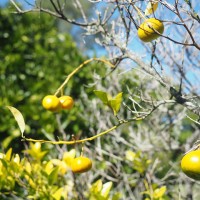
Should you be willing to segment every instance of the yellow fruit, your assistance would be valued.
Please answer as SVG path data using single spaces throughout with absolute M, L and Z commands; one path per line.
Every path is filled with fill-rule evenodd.
M 148 19 L 143 23 L 142 23 L 138 29 L 138 37 L 144 42 L 149 42 L 158 38 L 159 36 L 160 35 L 155 32 L 157 32 L 161 34 L 164 32 L 164 26 L 162 22 L 154 18 L 150 18 Z
M 71 163 L 71 168 L 72 172 L 77 173 L 81 173 L 89 171 L 92 167 L 92 162 L 89 158 L 85 157 L 81 157 L 83 156 L 79 157 L 78 157 L 74 159 Z
M 189 177 L 196 180 L 200 180 L 200 150 L 198 149 L 199 150 L 195 150 L 190 152 L 183 156 L 182 160 L 181 161 L 181 168 L 184 173 Z
M 73 107 L 74 103 L 74 101 L 72 97 L 68 96 L 63 96 L 59 97 L 60 102 L 62 106 L 62 109 L 66 109 L 69 110 Z
M 53 95 L 48 95 L 44 97 L 42 101 L 42 104 L 45 109 L 50 111 L 57 112 L 61 110 L 62 106 L 58 98 L 59 97 L 57 97 Z

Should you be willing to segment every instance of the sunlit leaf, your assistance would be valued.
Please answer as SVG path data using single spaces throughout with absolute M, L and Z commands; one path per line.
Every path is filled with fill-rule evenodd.
M 28 195 L 27 198 L 28 199 L 34 199 L 36 198 L 32 195 Z
M 31 187 L 35 189 L 37 186 L 34 182 L 30 175 L 27 175 L 26 173 L 25 178 L 28 182 L 28 183 Z
M 91 192 L 94 193 L 99 193 L 102 189 L 103 186 L 102 181 L 100 178 L 98 181 L 96 181 L 93 185 L 92 183 Z
M 5 155 L 6 160 L 10 160 L 12 155 L 12 148 L 8 149 L 8 151 L 6 153 L 6 157 Z
M 41 147 L 41 143 L 39 142 L 35 142 L 37 143 L 30 143 L 30 149 L 24 150 L 24 152 L 28 153 L 30 155 L 35 159 L 37 160 L 41 160 L 47 153 L 49 151 L 42 151 Z
M 23 138 L 23 134 L 25 129 L 25 122 L 23 116 L 20 111 L 15 108 L 10 106 L 6 106 L 11 112 L 13 115 L 15 119 L 16 120 L 21 132 Z
M 62 187 L 60 188 L 52 195 L 55 200 L 60 200 L 62 195 L 63 189 Z
M 1 159 L 5 158 L 5 154 L 1 153 L 0 154 L 0 159 Z
M 94 90 L 95 95 L 106 105 L 108 105 L 109 97 L 109 95 L 105 92 L 97 90 Z
M 50 175 L 52 171 L 54 166 L 53 165 L 52 161 L 51 160 L 47 162 L 44 169 L 47 174 Z
M 31 149 L 35 152 L 39 152 L 37 153 L 41 152 L 41 143 L 39 142 L 35 142 L 37 143 L 30 143 Z
M 113 111 L 113 112 L 115 116 L 118 112 L 120 108 L 122 100 L 122 92 L 118 93 L 113 99 L 111 96 L 111 95 L 105 92 L 97 90 L 94 90 L 94 92 L 99 99 L 106 105 L 110 107 Z
M 12 135 L 9 136 L 4 139 L 1 144 L 2 144 L 2 147 L 6 149 L 12 141 L 13 139 L 20 136 L 20 131 L 17 130 L 19 129 L 12 131 Z
M 3 165 L 6 169 L 7 167 L 8 166 L 6 161 L 4 159 L 0 159 L 0 161 Z
M 158 188 L 154 190 L 154 194 L 153 195 L 155 199 L 158 199 L 162 197 L 166 191 L 166 186 L 162 186 L 161 188 Z
M 153 161 L 149 159 L 147 160 L 146 161 L 147 166 L 148 165 Z
M 112 187 L 113 183 L 111 182 L 112 181 L 108 182 L 104 184 L 103 183 L 103 187 L 101 191 L 101 196 L 102 196 L 107 199 L 110 191 Z
M 129 150 L 127 151 L 126 152 L 126 159 L 130 161 L 134 161 L 135 157 L 136 157 L 136 153 Z
M 51 159 L 52 164 L 59 167 L 59 173 L 63 175 L 67 172 L 67 170 L 69 167 L 66 163 L 65 161 L 57 159 Z
M 75 149 L 72 149 L 68 152 L 64 152 L 63 156 L 63 160 L 70 168 L 71 164 L 71 163 L 75 157 L 76 153 Z
M 112 109 L 114 113 L 114 115 L 118 115 L 117 114 L 120 108 L 122 100 L 122 92 L 119 93 L 115 96 L 117 97 L 112 98 L 114 99 L 109 100 L 109 105 Z
M 27 161 L 24 165 L 24 168 L 29 175 L 31 173 L 32 167 L 30 163 L 30 162 Z
M 153 0 L 151 1 L 147 4 L 147 6 L 145 11 L 145 15 L 149 15 L 155 12 L 158 7 L 158 1 Z
M 57 180 L 58 176 L 58 173 L 59 167 L 55 167 L 50 174 L 48 178 L 48 181 L 50 185 L 54 184 Z
M 13 162 L 17 164 L 18 166 L 20 163 L 20 159 L 19 154 L 16 154 L 14 158 L 13 157 Z
M 5 159 L 10 161 L 11 159 L 12 152 L 12 148 L 11 148 L 6 152 L 5 157 Z
M 120 200 L 121 199 L 123 195 L 122 194 L 118 192 L 119 193 L 116 193 L 113 195 L 112 200 Z

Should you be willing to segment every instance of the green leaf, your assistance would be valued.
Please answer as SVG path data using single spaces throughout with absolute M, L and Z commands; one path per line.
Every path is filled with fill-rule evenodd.
M 12 152 L 12 148 L 8 148 L 10 149 L 6 152 L 5 157 L 5 159 L 9 161 L 11 160 Z
M 39 160 L 43 160 L 41 159 L 46 155 L 48 151 L 46 151 L 36 150 L 32 148 L 30 149 L 24 150 L 24 152 L 29 153 L 27 154 L 31 155 L 31 157 L 39 161 Z
M 52 195 L 55 200 L 60 200 L 62 195 L 63 189 L 63 187 L 60 188 Z
M 23 134 L 25 129 L 25 124 L 23 116 L 20 111 L 15 108 L 10 106 L 6 106 L 11 112 L 13 115 L 15 119 L 16 120 L 21 132 L 23 138 Z
M 95 95 L 106 105 L 108 105 L 109 101 L 110 95 L 105 92 L 97 90 L 94 90 Z
M 122 100 L 122 92 L 119 93 L 115 96 L 117 97 L 112 98 L 114 99 L 109 100 L 109 105 L 112 109 L 114 113 L 114 115 L 118 115 L 117 114 L 120 108 Z
M 15 137 L 16 136 L 11 135 L 7 137 L 2 141 L 2 144 L 3 148 L 7 148 L 12 141 Z
M 122 195 L 121 193 L 117 193 L 113 195 L 112 200 L 117 200 L 121 199 Z
M 53 169 L 48 178 L 48 181 L 50 185 L 52 185 L 56 182 L 58 177 L 58 173 L 59 167 L 58 166 L 54 168 L 56 169 Z
M 113 111 L 114 115 L 118 115 L 117 114 L 120 108 L 122 100 L 122 92 L 118 93 L 113 99 L 108 93 L 102 91 L 96 90 L 94 90 L 94 92 L 99 99 L 106 105 L 110 107 Z
M 162 186 L 161 188 L 158 188 L 154 190 L 153 198 L 154 197 L 156 199 L 161 198 L 164 194 L 166 191 L 166 186 Z
M 30 195 L 26 197 L 28 198 L 26 199 L 34 199 L 36 198 L 32 195 Z
M 108 182 L 104 184 L 103 183 L 103 187 L 101 191 L 101 196 L 102 196 L 106 199 L 107 199 L 110 191 L 112 187 L 113 183 L 111 181 L 109 182 Z
M 102 190 L 102 180 L 100 179 L 93 184 L 92 185 L 91 189 L 91 193 L 97 194 L 98 193 Z
M 7 169 L 8 165 L 6 161 L 4 159 L 0 159 L 1 162 L 6 169 Z

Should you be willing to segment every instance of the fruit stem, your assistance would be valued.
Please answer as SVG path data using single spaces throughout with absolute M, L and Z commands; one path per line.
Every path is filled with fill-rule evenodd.
M 140 17 L 142 17 L 144 20 L 145 22 L 147 19 L 145 16 L 138 7 L 133 4 L 133 6 L 138 13 Z
M 77 72 L 84 66 L 89 63 L 93 61 L 99 61 L 104 63 L 108 65 L 112 68 L 115 68 L 115 66 L 108 61 L 103 59 L 97 58 L 92 58 L 90 59 L 89 59 L 85 61 L 81 64 L 74 70 L 69 74 L 65 80 L 57 90 L 54 95 L 55 95 L 57 96 L 59 92 L 63 90 L 64 87 L 68 82 L 73 75 Z
M 84 149 L 84 141 L 82 144 L 81 155 L 81 157 L 83 157 Z
M 61 90 L 61 96 L 65 95 L 64 94 L 63 87 Z

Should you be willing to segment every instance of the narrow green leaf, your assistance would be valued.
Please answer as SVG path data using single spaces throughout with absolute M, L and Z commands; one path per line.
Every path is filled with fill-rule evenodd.
M 23 116 L 20 111 L 15 108 L 10 106 L 6 106 L 11 112 L 13 115 L 15 119 L 16 120 L 21 132 L 23 138 L 23 134 L 25 129 L 25 124 Z
M 109 95 L 105 92 L 97 90 L 94 90 L 95 95 L 106 105 L 108 105 Z
M 8 148 L 10 149 L 6 152 L 5 156 L 6 160 L 10 161 L 11 160 L 12 152 L 12 148 Z
M 6 161 L 7 160 L 1 159 L 0 160 L 0 161 L 5 168 L 7 169 L 8 165 Z
M 3 148 L 7 148 L 12 141 L 15 137 L 16 136 L 11 135 L 7 137 L 1 142 L 3 143 L 1 143 Z
M 50 174 L 49 173 L 48 181 L 50 185 L 52 185 L 56 182 L 58 177 L 58 173 L 59 167 L 57 167 L 59 166 L 55 167 L 55 170 L 54 168 Z
M 106 199 L 107 199 L 110 191 L 112 187 L 113 183 L 111 181 L 109 182 L 108 182 L 104 184 L 103 183 L 103 187 L 101 191 L 101 196 L 102 196 Z

